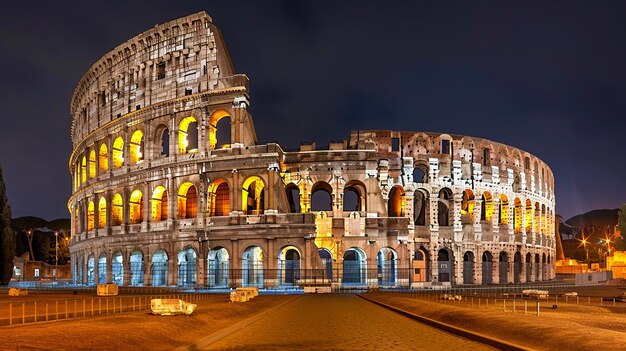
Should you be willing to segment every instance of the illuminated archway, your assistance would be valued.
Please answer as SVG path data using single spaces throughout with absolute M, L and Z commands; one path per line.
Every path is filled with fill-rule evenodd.
M 99 200 L 98 211 L 98 228 L 105 228 L 106 226 L 106 221 L 107 203 L 106 199 L 103 195 Z
M 406 201 L 405 192 L 401 186 L 394 186 L 391 190 L 389 194 L 388 205 L 388 217 L 403 217 L 405 213 Z
M 333 263 L 332 254 L 328 249 L 324 248 L 320 248 L 319 250 L 318 248 L 318 254 L 322 262 L 322 264 L 325 270 L 325 276 L 329 283 L 332 281 L 332 265 Z
M 481 218 L 481 220 L 490 221 L 492 220 L 493 210 L 493 202 L 492 195 L 488 192 L 484 192 L 482 196 Z
M 123 258 L 122 253 L 118 251 L 112 257 L 111 263 L 112 267 L 111 266 L 112 274 L 112 283 L 116 284 L 121 287 L 123 284 L 124 269 L 123 266 Z
M 250 215 L 263 214 L 264 208 L 264 184 L 262 180 L 257 176 L 251 176 L 244 181 L 242 188 L 242 209 L 245 215 Z
M 107 258 L 104 253 L 99 257 L 98 262 L 98 284 L 106 284 L 107 282 Z
M 98 159 L 99 173 L 101 174 L 107 171 L 108 171 L 108 149 L 107 145 L 104 143 L 100 146 Z
M 461 220 L 462 224 L 472 224 L 474 221 L 474 212 L 473 214 L 474 206 L 474 195 L 472 191 L 467 189 L 462 192 L 461 209 Z
M 111 225 L 114 226 L 118 226 L 122 224 L 123 218 L 123 199 L 121 195 L 117 193 L 116 193 L 113 198 L 111 209 Z
M 164 186 L 157 186 L 154 190 L 152 194 L 151 203 L 151 220 L 155 222 L 166 220 L 168 219 L 168 205 L 167 192 Z
M 286 246 L 281 250 L 278 258 L 279 274 L 279 284 L 292 286 L 298 284 L 300 279 L 300 253 L 296 247 L 292 246 Z
M 209 265 L 208 274 L 208 287 L 228 287 L 229 271 L 229 254 L 225 248 L 218 247 L 209 251 L 208 258 Z
M 94 219 L 95 213 L 95 206 L 93 201 L 89 201 L 88 205 L 87 214 L 87 231 L 92 231 L 94 228 L 94 223 L 95 217 Z
M 515 198 L 514 201 L 514 233 L 521 233 L 522 229 L 522 219 L 523 215 L 522 212 L 522 204 L 519 198 Z
M 90 287 L 91 286 L 95 285 L 95 259 L 94 255 L 89 255 L 87 262 L 87 283 Z
M 223 110 L 218 110 L 211 115 L 209 122 L 209 146 L 210 150 L 214 149 L 218 146 L 228 147 L 231 143 L 230 126 L 231 119 L 229 113 Z
M 178 218 L 195 218 L 197 215 L 197 202 L 198 200 L 196 187 L 190 182 L 184 182 L 180 187 L 178 193 Z
M 264 255 L 261 248 L 257 246 L 250 246 L 243 252 L 242 259 L 242 287 L 252 286 L 263 287 L 264 267 L 263 261 Z
M 124 142 L 122 138 L 123 137 L 118 137 L 114 140 L 112 148 L 112 161 L 115 168 L 119 168 L 123 165 L 124 161 Z
M 135 164 L 139 163 L 143 161 L 143 153 L 144 143 L 143 138 L 144 134 L 142 130 L 136 130 L 131 136 L 129 145 L 130 161 L 131 164 Z
M 499 224 L 508 225 L 509 221 L 509 205 L 507 196 L 501 193 L 500 197 L 499 212 L 498 217 L 499 215 Z
M 178 148 L 180 154 L 194 153 L 198 151 L 198 124 L 196 118 L 191 116 L 185 118 L 181 121 L 179 125 L 178 136 Z
M 392 248 L 385 247 L 380 250 L 377 255 L 377 262 L 378 284 L 381 286 L 396 286 L 397 268 L 397 253 Z
M 223 179 L 217 179 L 210 183 L 209 190 L 209 216 L 228 216 L 230 212 L 230 191 L 228 183 Z
M 87 160 L 85 156 L 83 156 L 81 160 L 81 183 L 85 183 L 87 180 Z
M 196 283 L 196 266 L 197 256 L 195 250 L 192 248 L 188 248 L 184 250 L 181 250 L 178 254 L 178 286 L 185 287 L 194 287 Z
M 91 179 L 95 178 L 96 174 L 96 155 L 95 150 L 91 150 L 89 154 L 89 168 L 88 166 L 89 178 Z
M 131 253 L 130 258 L 130 286 L 143 286 L 144 282 L 144 271 L 143 258 L 143 254 L 140 250 L 136 250 Z
M 367 266 L 365 253 L 362 249 L 353 247 L 345 251 L 343 258 L 343 266 L 342 283 L 345 285 L 361 285 L 366 284 L 367 274 Z
M 152 256 L 152 263 L 151 272 L 152 282 L 152 286 L 163 286 L 167 285 L 168 261 L 168 257 L 167 253 L 163 250 L 157 250 Z
M 143 222 L 143 203 L 142 198 L 143 196 L 141 190 L 136 190 L 131 193 L 129 201 L 129 224 L 137 224 Z
M 525 205 L 525 230 L 526 234 L 530 234 L 532 232 L 533 216 L 533 209 L 531 201 L 527 198 Z

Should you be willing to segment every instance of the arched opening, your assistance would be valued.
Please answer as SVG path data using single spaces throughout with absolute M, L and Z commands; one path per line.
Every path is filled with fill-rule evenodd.
M 209 287 L 218 288 L 227 288 L 229 283 L 228 284 L 229 276 L 229 255 L 226 249 L 219 247 L 209 251 L 208 258 L 208 263 L 209 268 L 208 275 L 208 283 Z
M 447 188 L 442 188 L 439 193 L 438 208 L 438 222 L 439 226 L 450 226 L 450 203 L 452 199 L 452 194 L 451 190 Z
M 264 208 L 264 184 L 260 177 L 253 176 L 246 179 L 247 180 L 243 183 L 242 192 L 242 209 L 245 215 L 256 215 L 263 214 Z
M 414 220 L 414 224 L 417 226 L 422 226 L 426 225 L 427 202 L 428 198 L 428 192 L 423 189 L 418 189 L 414 194 L 413 202 Z
M 541 265 L 540 256 L 537 252 L 535 255 L 534 274 L 534 280 L 536 281 L 540 280 L 540 267 Z
M 531 201 L 528 199 L 526 200 L 525 215 L 525 231 L 528 236 L 532 233 L 533 215 L 533 209 Z
M 489 223 L 492 219 L 493 211 L 493 202 L 492 195 L 488 192 L 484 192 L 482 196 L 481 218 L 481 220 L 488 221 Z
M 290 213 L 300 213 L 301 211 L 300 200 L 300 191 L 298 187 L 294 184 L 290 183 L 285 189 L 288 202 L 289 208 Z
M 228 183 L 222 179 L 218 179 L 213 181 L 209 187 L 209 216 L 228 216 L 230 213 L 230 191 Z
M 451 282 L 451 274 L 453 271 L 453 267 L 451 253 L 446 249 L 440 249 L 438 252 L 438 258 L 437 256 L 438 264 L 438 278 L 439 282 Z
M 493 256 L 489 251 L 485 251 L 482 256 L 482 285 L 486 285 L 491 284 L 493 283 L 493 279 L 492 275 L 493 269 Z
M 89 201 L 87 211 L 87 231 L 91 231 L 95 228 L 94 227 L 95 206 L 93 201 Z
M 178 136 L 178 148 L 180 154 L 194 153 L 198 151 L 198 125 L 197 121 L 194 116 L 190 116 L 185 118 L 181 121 L 179 125 Z
M 168 219 L 168 203 L 167 192 L 164 186 L 157 186 L 154 190 L 152 194 L 151 203 L 151 220 L 154 222 L 163 221 Z
M 85 183 L 87 180 L 87 160 L 85 156 L 83 156 L 81 160 L 81 183 Z
M 541 234 L 548 234 L 548 224 L 546 214 L 546 209 L 545 205 L 541 205 Z
M 131 253 L 130 258 L 130 286 L 144 286 L 144 274 L 143 255 L 141 251 L 136 250 Z
M 405 212 L 406 198 L 404 190 L 401 186 L 394 186 L 391 190 L 389 194 L 388 205 L 388 217 L 404 217 Z
M 95 285 L 95 259 L 93 255 L 88 256 L 87 265 L 87 284 L 91 286 Z
M 99 257 L 98 262 L 98 284 L 106 284 L 107 282 L 107 260 L 106 256 L 103 254 Z
M 461 220 L 462 224 L 473 224 L 474 220 L 474 195 L 472 191 L 467 189 L 462 192 L 461 209 Z
M 547 268 L 546 263 L 546 257 L 545 253 L 543 254 L 542 255 L 542 261 L 541 276 L 541 280 L 544 281 L 547 279 L 547 275 L 546 268 Z
M 96 155 L 95 150 L 91 150 L 89 154 L 89 178 L 91 179 L 95 178 L 96 174 Z
M 322 264 L 325 270 L 325 276 L 329 283 L 330 282 L 332 281 L 332 256 L 331 252 L 327 249 L 323 248 L 319 248 L 321 249 L 318 249 L 318 254 L 322 262 Z
M 111 225 L 114 226 L 118 226 L 122 224 L 123 218 L 123 200 L 121 195 L 116 193 L 113 198 L 111 210 Z
M 263 252 L 259 246 L 249 246 L 244 252 L 242 258 L 242 286 L 246 287 L 250 286 L 263 287 L 264 271 L 263 256 L 264 258 Z
M 430 261 L 428 253 L 426 249 L 422 247 L 415 250 L 413 257 L 413 282 L 424 282 L 430 280 Z
M 300 254 L 297 249 L 293 246 L 287 246 L 281 250 L 278 260 L 279 272 L 279 284 L 282 285 L 293 286 L 299 284 L 300 276 Z
M 152 265 L 151 270 L 152 286 L 163 286 L 167 285 L 168 262 L 168 258 L 167 253 L 163 250 L 157 250 L 152 256 Z
M 196 258 L 197 258 L 195 250 L 191 248 L 185 250 L 181 250 L 178 254 L 178 286 L 183 287 L 194 287 L 196 283 Z
M 142 198 L 143 196 L 140 190 L 134 190 L 131 194 L 129 201 L 129 224 L 137 224 L 143 222 L 143 203 Z
M 499 212 L 498 217 L 499 215 L 499 224 L 504 225 L 508 225 L 509 221 L 509 205 L 507 196 L 501 193 L 500 197 Z
M 415 167 L 412 174 L 413 176 L 413 182 L 418 183 L 427 183 L 427 179 L 425 171 L 419 167 Z
M 123 274 L 124 276 L 123 267 L 123 258 L 122 254 L 119 251 L 112 255 L 112 283 L 119 285 L 117 286 L 122 286 L 124 282 L 123 281 Z
M 98 228 L 105 228 L 106 226 L 106 220 L 107 204 L 106 199 L 103 195 L 99 200 L 98 211 Z
M 343 259 L 343 272 L 342 281 L 344 285 L 362 285 L 366 284 L 366 258 L 365 253 L 361 250 L 357 248 L 351 248 L 345 251 Z
M 468 251 L 464 253 L 463 269 L 463 284 L 473 284 L 474 282 L 474 253 L 470 251 Z
M 396 286 L 397 270 L 397 254 L 393 249 L 389 248 L 383 248 L 378 252 L 377 259 L 377 264 L 378 282 L 379 286 Z
M 232 142 L 231 137 L 231 121 L 230 114 L 223 110 L 218 110 L 212 114 L 209 120 L 209 149 L 212 150 L 218 147 L 229 147 Z
M 166 125 L 160 125 L 157 127 L 154 140 L 157 142 L 156 149 L 160 151 L 159 154 L 160 156 L 165 157 L 169 156 L 170 152 L 170 139 L 169 130 Z
M 197 215 L 197 206 L 198 200 L 196 187 L 190 182 L 184 182 L 180 187 L 178 193 L 178 218 L 184 219 L 191 218 L 195 218 Z
M 522 204 L 519 198 L 515 198 L 514 203 L 514 233 L 516 234 L 521 233 L 522 229 Z
M 100 146 L 98 159 L 99 169 L 99 174 L 101 174 L 107 171 L 108 171 L 108 149 L 107 145 L 104 143 Z
M 332 187 L 328 183 L 324 182 L 318 182 L 313 185 L 311 192 L 311 211 L 328 211 L 332 213 L 333 208 L 332 193 Z
M 358 181 L 349 181 L 344 188 L 343 197 L 343 211 L 347 212 L 351 212 L 355 211 L 360 212 L 366 212 L 366 189 L 364 184 Z
M 499 284 L 506 284 L 509 282 L 508 277 L 509 264 L 508 263 L 508 255 L 506 252 L 502 251 L 499 255 Z
M 124 162 L 124 156 L 123 152 L 124 148 L 124 142 L 122 138 L 123 137 L 118 137 L 114 140 L 112 148 L 112 161 L 115 168 L 121 168 Z
M 130 162 L 131 164 L 135 164 L 139 163 L 143 161 L 143 152 L 144 146 L 143 135 L 144 137 L 143 131 L 139 130 L 135 130 L 131 136 L 131 139 L 129 144 Z
M 522 262 L 521 253 L 517 251 L 514 255 L 514 278 L 513 282 L 516 284 L 520 283 L 521 279 L 521 270 Z
M 532 255 L 529 253 L 526 254 L 525 263 L 525 281 L 527 282 L 531 282 L 532 261 Z
M 534 222 L 533 230 L 533 234 L 540 234 L 541 232 L 541 223 L 540 219 L 541 213 L 540 206 L 538 202 L 536 202 L 534 206 L 534 218 L 533 222 Z

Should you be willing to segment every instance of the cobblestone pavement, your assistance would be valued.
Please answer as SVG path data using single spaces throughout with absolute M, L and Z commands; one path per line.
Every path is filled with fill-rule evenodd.
M 422 324 L 373 304 L 353 295 L 304 295 L 248 326 L 209 346 L 204 350 L 494 350 L 488 346 L 455 336 Z

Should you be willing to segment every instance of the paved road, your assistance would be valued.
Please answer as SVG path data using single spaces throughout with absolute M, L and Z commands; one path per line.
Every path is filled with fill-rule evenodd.
M 203 350 L 494 350 L 487 346 L 461 338 L 419 323 L 352 295 L 305 295 L 271 313 L 254 323 L 208 346 Z

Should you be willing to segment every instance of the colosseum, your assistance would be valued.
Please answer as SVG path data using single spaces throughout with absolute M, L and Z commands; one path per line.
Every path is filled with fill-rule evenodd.
M 438 133 L 379 130 L 351 131 L 348 139 L 321 147 L 312 142 L 301 145 L 297 150 L 286 150 L 276 143 L 258 144 L 250 106 L 248 77 L 235 71 L 220 32 L 206 13 L 202 12 L 156 26 L 119 45 L 96 62 L 80 80 L 71 99 L 73 151 L 68 162 L 74 185 L 68 204 L 72 218 L 71 258 L 73 278 L 77 284 L 115 283 L 126 286 L 173 286 L 203 288 L 229 288 L 243 286 L 286 289 L 314 285 L 337 287 L 416 287 L 436 285 L 478 285 L 535 282 L 554 278 L 555 219 L 554 177 L 549 167 L 534 155 L 507 145 L 475 137 Z

